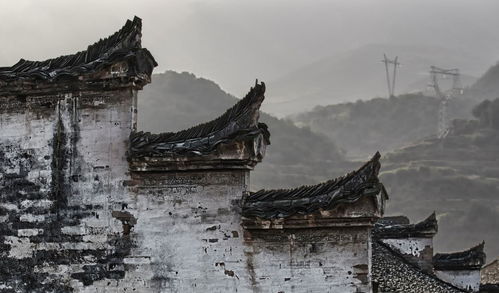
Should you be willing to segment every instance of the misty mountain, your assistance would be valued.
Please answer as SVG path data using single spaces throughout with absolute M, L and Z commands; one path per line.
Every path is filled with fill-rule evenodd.
M 346 161 L 339 148 L 326 137 L 315 133 L 306 128 L 298 128 L 290 121 L 275 118 L 265 113 L 261 113 L 260 121 L 268 124 L 271 135 L 271 145 L 267 147 L 267 152 L 263 162 L 257 165 L 256 169 L 252 173 L 252 188 L 276 188 L 315 183 L 326 178 L 342 175 L 353 165 Z M 153 75 L 151 84 L 147 86 L 139 94 L 138 126 L 140 130 L 155 132 L 177 131 L 216 118 L 237 102 L 237 98 L 225 92 L 215 83 L 186 72 L 182 73 L 168 71 L 162 74 Z M 252 83 L 248 82 L 248 92 Z M 241 97 L 247 94 L 241 92 Z
M 470 95 L 477 99 L 494 99 L 499 97 L 499 62 L 489 68 L 470 88 Z
M 263 107 L 263 110 L 280 117 L 295 113 L 309 110 L 318 105 L 327 105 L 354 101 L 360 99 L 369 99 L 373 97 L 387 97 L 387 90 L 385 68 L 381 61 L 384 52 L 392 59 L 397 55 L 401 64 L 398 70 L 395 93 L 403 93 L 426 90 L 429 80 L 429 69 L 431 65 L 447 68 L 460 68 L 463 75 L 462 82 L 464 86 L 470 85 L 475 79 L 471 76 L 480 74 L 490 61 L 479 55 L 443 48 L 424 46 L 409 46 L 380 44 L 378 45 L 367 45 L 340 55 L 325 58 L 301 68 L 269 83 L 271 97 Z
M 481 240 L 485 240 L 489 259 L 499 256 L 499 232 L 499 154 L 499 99 L 492 101 L 484 101 L 473 109 L 474 120 L 455 120 L 448 136 L 443 139 L 431 138 L 388 154 L 383 158 L 381 178 L 392 198 L 388 201 L 387 212 L 395 214 L 405 214 L 415 219 L 421 219 L 436 210 L 439 217 L 439 232 L 436 237 L 437 250 L 460 250 L 474 245 Z
M 309 128 L 313 131 L 327 136 L 350 157 L 364 157 L 374 150 L 385 152 L 397 149 L 425 138 L 436 135 L 438 128 L 438 115 L 440 100 L 434 97 L 425 96 L 420 93 L 407 94 L 389 98 L 376 98 L 365 101 L 360 100 L 356 102 L 325 106 L 317 106 L 311 111 L 289 116 L 297 126 Z M 462 118 L 471 118 L 470 111 L 475 102 L 463 97 L 450 100 L 448 108 L 449 119 Z

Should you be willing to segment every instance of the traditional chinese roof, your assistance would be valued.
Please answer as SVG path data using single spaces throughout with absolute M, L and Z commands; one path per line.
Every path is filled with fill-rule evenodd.
M 434 255 L 433 260 L 434 268 L 437 270 L 469 270 L 480 269 L 484 265 L 486 256 L 484 252 L 484 241 L 476 246 L 469 249 L 461 252 L 447 253 L 438 253 Z
M 124 26 L 117 32 L 107 38 L 100 40 L 92 45 L 88 46 L 87 50 L 70 55 L 63 56 L 43 61 L 30 61 L 22 59 L 14 65 L 10 67 L 0 67 L 0 86 L 2 82 L 42 80 L 51 82 L 59 80 L 76 80 L 82 76 L 87 76 L 97 72 L 108 66 L 124 61 L 128 61 L 127 75 L 132 76 L 137 76 L 144 78 L 148 81 L 153 69 L 157 64 L 153 57 L 147 49 L 141 47 L 141 30 L 142 24 L 140 18 L 136 17 L 132 21 L 128 20 Z
M 378 179 L 378 175 L 380 167 L 380 154 L 376 153 L 373 158 L 356 171 L 349 173 L 342 177 L 336 178 L 317 185 L 309 186 L 304 186 L 292 189 L 262 190 L 252 193 L 245 197 L 243 201 L 242 212 L 243 216 L 248 218 L 255 217 L 266 219 L 286 218 L 296 214 L 310 214 L 322 210 L 329 210 L 342 203 L 353 203 L 366 196 L 376 196 L 381 193 L 384 199 L 387 195 L 383 186 Z
M 374 240 L 372 246 L 373 251 L 372 268 L 372 275 L 373 285 L 378 287 L 378 292 L 393 292 L 416 293 L 425 293 L 429 292 L 436 293 L 448 293 L 467 292 L 448 283 L 440 279 L 433 275 L 424 272 L 416 266 L 410 263 L 406 260 L 399 253 L 392 249 L 387 245 L 378 240 Z
M 481 270 L 481 283 L 484 284 L 496 284 L 499 290 L 499 259 L 495 259 L 495 260 L 488 264 L 484 266 Z
M 379 238 L 388 238 L 393 239 L 415 237 L 433 237 L 437 233 L 438 229 L 438 224 L 435 212 L 419 223 L 414 224 L 410 224 L 405 221 L 405 219 L 400 218 L 394 219 L 396 218 L 381 219 L 376 223 L 373 231 L 375 236 Z
M 257 81 L 255 85 L 244 98 L 218 118 L 209 122 L 198 125 L 188 129 L 177 132 L 170 132 L 158 134 L 154 134 L 147 132 L 135 132 L 131 134 L 130 139 L 129 156 L 133 158 L 148 157 L 202 156 L 208 154 L 216 149 L 220 144 L 248 139 L 252 139 L 256 136 L 262 135 L 264 139 L 264 144 L 270 144 L 270 134 L 265 124 L 258 122 L 260 106 L 264 99 L 265 88 L 265 84 Z
M 382 218 L 379 219 L 376 224 L 379 225 L 385 226 L 390 225 L 403 225 L 410 224 L 410 221 L 408 217 L 406 216 L 400 215 L 398 216 L 386 216 Z

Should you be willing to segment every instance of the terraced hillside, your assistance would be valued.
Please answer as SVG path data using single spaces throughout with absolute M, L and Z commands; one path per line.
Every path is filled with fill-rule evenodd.
M 432 138 L 387 154 L 384 159 L 381 177 L 388 189 L 391 196 L 387 209 L 390 214 L 404 213 L 414 219 L 421 219 L 436 209 L 439 219 L 440 230 L 436 238 L 437 250 L 459 250 L 473 245 L 482 240 L 486 240 L 486 250 L 491 258 L 499 256 L 499 187 L 499 100 L 481 102 L 473 111 L 476 120 L 456 120 L 449 135 L 443 139 Z

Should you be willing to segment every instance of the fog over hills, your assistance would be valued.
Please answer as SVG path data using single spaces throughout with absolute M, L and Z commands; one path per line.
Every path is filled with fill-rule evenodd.
M 436 135 L 438 127 L 440 101 L 432 90 L 400 95 L 395 97 L 387 98 L 375 98 L 369 100 L 317 106 L 311 110 L 287 116 L 299 127 L 308 127 L 313 131 L 327 136 L 351 158 L 364 157 L 374 149 L 386 152 L 391 151 Z M 447 113 L 449 121 L 456 119 L 472 119 L 472 108 L 485 99 L 494 99 L 499 97 L 499 65 L 493 65 L 479 79 L 460 94 L 449 101 Z M 449 80 L 442 80 L 441 85 L 442 89 L 450 88 Z
M 385 98 L 376 98 L 364 101 L 351 102 L 325 106 L 316 106 L 313 110 L 289 116 L 289 117 L 297 126 L 309 128 L 316 133 L 322 134 L 328 137 L 340 147 L 349 158 L 363 158 L 375 149 L 386 152 L 400 148 L 426 138 L 436 135 L 438 128 L 438 121 L 440 100 L 431 96 L 426 96 L 420 93 L 398 95 L 397 97 Z M 478 101 L 464 95 L 450 100 L 448 104 L 448 114 L 449 120 L 460 118 L 471 118 L 471 110 Z
M 494 99 L 499 97 L 499 83 L 498 85 L 499 77 L 499 62 L 489 68 L 473 85 L 470 89 L 469 94 L 471 96 L 478 99 Z
M 397 55 L 401 64 L 398 70 L 396 84 L 396 93 L 403 93 L 425 91 L 430 80 L 428 73 L 431 65 L 446 68 L 460 68 L 462 75 L 462 86 L 469 86 L 477 79 L 473 75 L 478 76 L 490 61 L 479 54 L 439 47 L 383 44 L 370 44 L 345 53 L 324 58 L 288 74 L 279 79 L 269 82 L 272 98 L 263 106 L 264 110 L 279 117 L 303 111 L 310 110 L 317 105 L 327 105 L 353 101 L 360 99 L 366 100 L 375 97 L 387 97 L 387 90 L 385 68 L 381 61 L 385 52 L 392 59 Z M 451 86 L 443 80 L 442 84 L 444 88 Z
M 437 250 L 457 250 L 474 245 L 479 241 L 485 240 L 489 260 L 499 256 L 499 233 L 497 233 L 499 226 L 499 98 L 491 102 L 486 100 L 473 109 L 474 120 L 455 120 L 448 136 L 443 139 L 431 138 L 388 154 L 383 158 L 381 177 L 391 196 L 387 209 L 388 213 L 395 214 L 402 213 L 419 220 L 435 210 L 439 218 L 439 232 L 435 239 Z

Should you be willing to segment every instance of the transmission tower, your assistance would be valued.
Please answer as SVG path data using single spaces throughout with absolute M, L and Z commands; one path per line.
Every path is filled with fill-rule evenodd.
M 438 115 L 438 138 L 444 138 L 448 134 L 449 130 L 448 104 L 451 98 L 455 97 L 462 93 L 462 87 L 461 85 L 459 69 L 443 69 L 435 66 L 431 66 L 430 72 L 431 82 L 430 86 L 435 90 L 436 95 L 440 100 Z M 439 84 L 439 77 L 447 78 L 445 77 L 452 77 L 452 86 L 450 90 L 443 92 Z
M 384 54 L 384 58 L 381 62 L 385 64 L 386 76 L 387 83 L 389 96 L 390 97 L 394 96 L 394 92 L 396 79 L 397 67 L 401 64 L 399 63 L 398 62 L 398 56 L 395 57 L 395 59 L 391 60 L 387 58 L 386 54 Z M 390 80 L 390 66 L 393 66 L 393 71 L 392 80 Z

